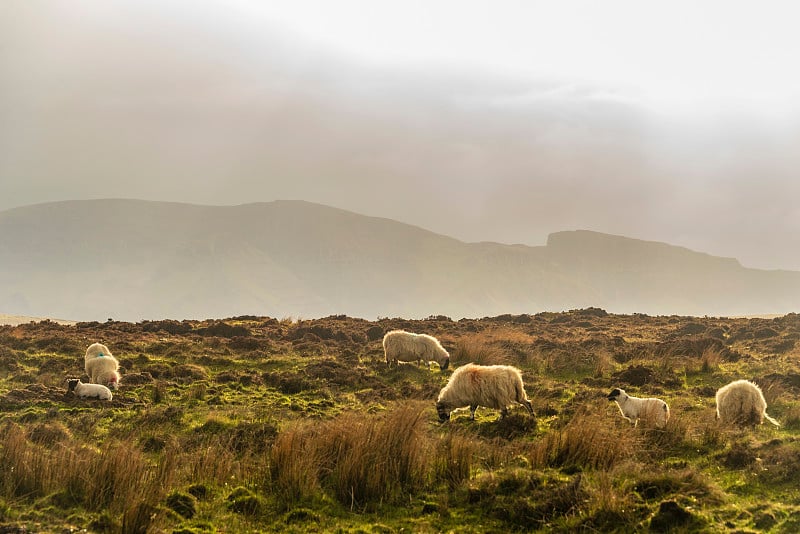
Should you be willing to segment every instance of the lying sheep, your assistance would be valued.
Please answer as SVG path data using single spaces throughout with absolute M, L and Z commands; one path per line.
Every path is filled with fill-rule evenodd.
M 449 353 L 444 349 L 436 338 L 425 334 L 417 334 L 400 330 L 394 330 L 387 333 L 383 339 L 383 344 L 386 362 L 390 367 L 392 363 L 405 362 L 425 362 L 428 367 L 431 360 L 439 364 L 441 370 L 446 370 L 449 365 Z
M 669 407 L 665 401 L 655 398 L 639 398 L 628 395 L 624 390 L 615 387 L 607 397 L 611 401 L 615 401 L 617 404 L 623 417 L 637 426 L 640 419 L 649 424 L 651 423 L 661 428 L 665 427 L 670 415 Z
M 106 346 L 100 343 L 94 343 L 87 348 L 85 356 L 85 370 L 92 383 L 106 385 L 116 390 L 120 380 L 120 376 L 118 372 L 119 366 L 118 361 L 114 357 Z
M 766 413 L 767 404 L 762 392 L 757 385 L 747 380 L 736 380 L 719 389 L 716 394 L 716 418 L 725 423 L 737 424 L 743 426 L 748 425 L 763 424 L 764 418 L 779 428 L 780 424 Z
M 534 415 L 532 406 L 526 395 L 520 371 L 515 367 L 503 365 L 495 365 L 485 366 L 473 364 L 467 364 L 455 370 L 446 385 L 441 391 L 436 402 L 436 407 L 440 421 L 444 422 L 450 419 L 450 412 L 457 408 L 469 406 L 471 414 L 469 419 L 474 420 L 478 405 L 501 410 L 501 419 L 507 415 L 509 405 L 516 403 L 523 405 L 529 411 L 530 415 Z
M 78 379 L 68 379 L 68 391 L 73 392 L 80 398 L 96 398 L 100 400 L 112 400 L 112 394 L 108 387 L 100 384 L 84 384 Z

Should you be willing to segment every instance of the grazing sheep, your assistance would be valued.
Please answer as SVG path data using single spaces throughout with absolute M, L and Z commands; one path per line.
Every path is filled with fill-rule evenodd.
M 400 330 L 394 330 L 387 333 L 382 340 L 385 353 L 385 358 L 387 365 L 400 362 L 419 362 L 424 361 L 428 367 L 431 360 L 438 363 L 441 370 L 447 370 L 450 360 L 449 353 L 444 349 L 436 338 L 425 334 L 417 334 Z
M 78 379 L 68 379 L 68 391 L 72 391 L 80 398 L 96 398 L 100 400 L 112 400 L 112 394 L 108 387 L 100 384 L 84 384 Z
M 106 385 L 113 389 L 117 390 L 120 379 L 118 371 L 119 365 L 117 361 L 106 346 L 100 343 L 94 343 L 87 348 L 85 356 L 85 370 L 92 383 Z
M 725 423 L 737 424 L 743 426 L 748 425 L 763 424 L 764 417 L 778 428 L 780 424 L 766 413 L 767 404 L 762 392 L 757 385 L 747 380 L 737 380 L 719 389 L 716 394 L 716 418 Z
M 446 385 L 440 392 L 436 404 L 438 415 L 441 423 L 450 419 L 450 412 L 457 408 L 469 406 L 471 413 L 470 419 L 474 420 L 478 405 L 501 410 L 501 419 L 507 415 L 509 404 L 518 403 L 524 406 L 533 417 L 534 413 L 532 406 L 526 395 L 520 371 L 515 367 L 504 365 L 495 365 L 485 366 L 473 364 L 467 364 L 455 370 Z
M 643 419 L 645 423 L 651 423 L 658 427 L 664 428 L 670 416 L 669 407 L 665 401 L 655 398 L 639 398 L 628 395 L 624 390 L 615 387 L 607 397 L 611 401 L 615 401 L 617 404 L 623 417 L 637 426 L 639 421 Z

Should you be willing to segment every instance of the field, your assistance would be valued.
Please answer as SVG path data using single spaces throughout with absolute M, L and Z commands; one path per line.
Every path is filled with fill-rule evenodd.
M 364 320 L 337 316 L 314 320 L 284 320 L 247 316 L 222 320 L 82 323 L 64 325 L 48 321 L 0 328 L 0 532 L 166 532 L 180 534 L 222 532 L 594 532 L 800 532 L 800 368 L 800 316 L 793 314 L 769 319 L 615 315 L 591 308 L 566 312 L 451 321 L 447 318 Z M 454 369 L 468 362 L 513 364 L 521 369 L 536 418 L 517 405 L 502 421 L 497 411 L 480 407 L 474 422 L 464 410 L 440 425 L 433 402 Z M 725 427 L 715 420 L 715 391 L 739 377 L 759 383 L 769 404 L 768 412 L 783 426 Z M 95 340 L 106 344 L 120 361 L 123 381 L 111 402 L 80 400 L 65 392 L 67 377 L 83 377 L 83 353 Z M 394 327 L 437 336 L 453 358 L 448 371 L 408 364 L 387 369 L 380 338 Z M 616 386 L 638 397 L 657 396 L 669 402 L 672 416 L 666 428 L 633 427 L 605 397 Z

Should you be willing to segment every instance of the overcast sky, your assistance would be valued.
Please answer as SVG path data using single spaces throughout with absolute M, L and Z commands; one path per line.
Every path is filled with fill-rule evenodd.
M 669 1 L 405 1 L 90 0 L 3 0 L 0 4 L 0 209 L 56 200 L 119 197 L 215 204 L 302 199 L 406 222 L 467 241 L 483 240 L 541 245 L 553 230 L 587 229 L 685 246 L 702 252 L 738 258 L 746 267 L 800 269 L 800 71 L 797 67 L 799 7 L 793 2 Z

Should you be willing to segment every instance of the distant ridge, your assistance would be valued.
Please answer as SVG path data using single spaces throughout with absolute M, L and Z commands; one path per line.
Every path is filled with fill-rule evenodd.
M 5 325 L 16 326 L 22 324 L 33 322 L 52 321 L 52 322 L 64 325 L 72 325 L 76 323 L 74 321 L 70 321 L 58 319 L 54 319 L 43 317 L 34 317 L 0 314 L 0 325 Z
M 442 314 L 455 318 L 562 310 L 594 306 L 618 313 L 638 312 L 659 315 L 748 315 L 781 314 L 799 310 L 800 272 L 746 269 L 736 259 L 715 257 L 681 247 L 582 230 L 552 233 L 544 247 L 487 243 L 466 243 L 410 225 L 303 201 L 280 201 L 232 206 L 210 206 L 122 199 L 54 202 L 0 211 L 0 302 L 7 313 L 29 316 L 68 317 L 78 320 L 124 320 L 225 317 L 248 314 L 282 317 L 318 317 L 341 314 L 372 319 L 381 316 L 416 318 Z

